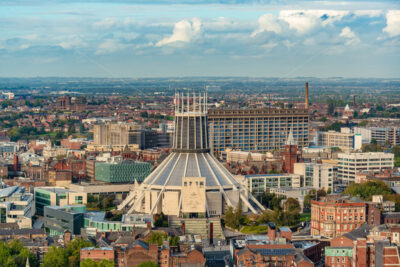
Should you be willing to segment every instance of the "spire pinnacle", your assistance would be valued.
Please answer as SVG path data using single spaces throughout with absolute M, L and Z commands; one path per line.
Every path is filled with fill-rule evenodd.
M 285 144 L 286 145 L 297 145 L 297 142 L 294 140 L 292 128 L 291 127 L 290 132 L 288 138 Z

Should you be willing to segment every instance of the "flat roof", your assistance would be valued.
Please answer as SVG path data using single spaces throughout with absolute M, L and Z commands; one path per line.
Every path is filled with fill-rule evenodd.
M 99 247 L 101 248 L 93 247 L 88 247 L 84 248 L 81 248 L 81 250 L 98 250 L 107 251 L 111 251 L 115 249 L 112 247 Z
M 39 189 L 51 192 L 58 193 L 63 193 L 72 192 L 68 189 L 67 189 L 60 187 L 38 187 L 35 189 Z

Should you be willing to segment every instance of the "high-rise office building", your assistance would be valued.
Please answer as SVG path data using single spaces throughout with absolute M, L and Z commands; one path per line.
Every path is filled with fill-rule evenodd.
M 351 182 L 355 182 L 356 173 L 357 174 L 363 171 L 379 171 L 385 169 L 392 169 L 394 166 L 394 154 L 381 152 L 370 152 L 366 153 L 338 153 L 338 180 L 343 184 L 348 184 Z
M 294 163 L 294 174 L 300 175 L 304 177 L 305 185 L 307 187 L 312 187 L 318 189 L 323 188 L 326 190 L 331 189 L 333 193 L 334 182 L 336 181 L 337 173 L 337 167 L 330 164 L 324 163 L 321 164 L 317 163 Z
M 376 140 L 378 144 L 384 145 L 388 143 L 393 146 L 396 145 L 400 145 L 400 127 L 395 127 L 389 126 L 387 127 L 356 127 L 353 129 L 354 133 L 359 134 L 362 136 L 362 141 L 365 143 L 370 143 L 372 139 Z
M 107 123 L 103 124 L 98 124 L 94 125 L 93 129 L 94 135 L 94 145 L 121 145 L 136 144 L 140 143 L 140 132 L 141 128 L 138 125 L 130 123 Z
M 309 117 L 308 110 L 304 109 L 272 109 L 266 108 L 264 109 L 217 109 L 209 110 L 208 118 L 210 127 L 210 143 L 212 151 L 222 151 L 228 148 L 246 151 L 258 151 L 262 152 L 283 149 L 290 132 L 292 130 L 294 139 L 300 149 L 309 145 Z
M 94 145 L 101 146 L 118 146 L 131 145 L 136 144 L 141 149 L 153 148 L 158 146 L 158 133 L 155 131 L 146 129 L 142 129 L 139 125 L 131 123 L 106 123 L 104 124 L 98 124 L 94 125 L 93 129 L 94 135 Z
M 317 132 L 317 145 L 319 146 L 336 147 L 340 149 L 345 152 L 352 152 L 350 151 L 361 149 L 362 145 L 362 138 L 360 134 L 356 134 L 343 132 L 329 131 L 325 132 L 319 131 L 321 132 Z

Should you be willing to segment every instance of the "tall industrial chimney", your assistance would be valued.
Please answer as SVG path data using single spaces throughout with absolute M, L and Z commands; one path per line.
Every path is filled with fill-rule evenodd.
M 17 155 L 15 154 L 14 153 L 13 164 L 13 168 L 15 172 L 19 171 L 19 159 Z
M 305 85 L 305 109 L 309 109 L 308 93 L 308 82 L 306 82 Z

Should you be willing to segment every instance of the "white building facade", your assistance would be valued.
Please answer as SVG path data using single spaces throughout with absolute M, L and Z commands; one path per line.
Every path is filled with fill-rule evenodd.
M 355 182 L 355 178 L 357 173 L 364 171 L 379 171 L 385 169 L 392 169 L 394 166 L 394 154 L 390 153 L 378 152 L 370 152 L 366 153 L 338 153 L 338 179 L 342 184 L 346 185 L 351 182 Z

